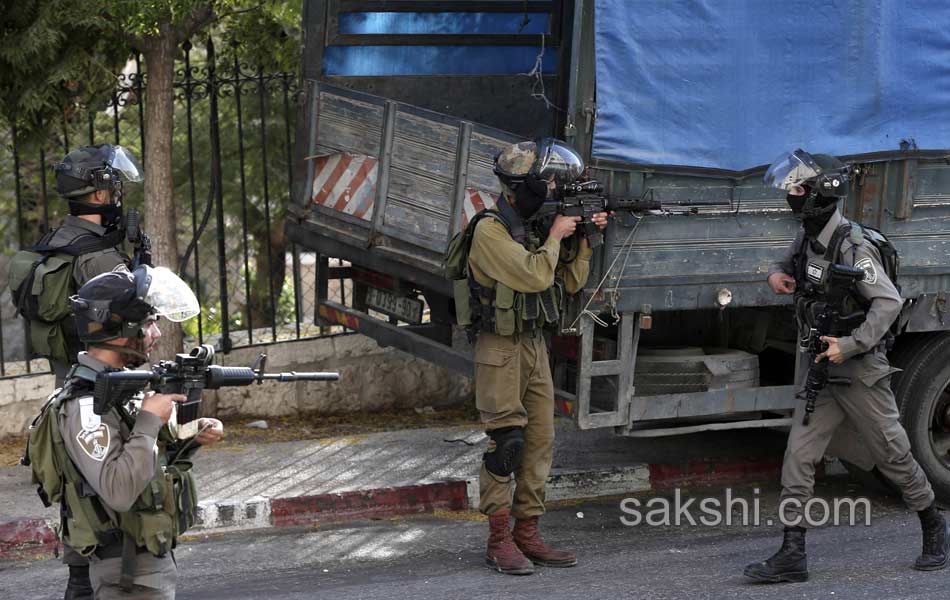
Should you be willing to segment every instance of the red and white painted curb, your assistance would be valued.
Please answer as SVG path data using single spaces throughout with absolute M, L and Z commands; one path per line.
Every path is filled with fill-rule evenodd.
M 16 519 L 0 519 L 0 559 L 44 557 L 55 553 L 58 545 L 58 539 L 55 525 L 51 520 L 40 518 L 20 518 Z
M 200 502 L 198 520 L 194 531 L 212 532 L 337 522 L 428 513 L 438 510 L 461 511 L 478 509 L 478 478 L 436 481 L 424 481 L 413 485 L 280 498 L 254 498 L 241 502 L 209 500 Z M 675 465 L 643 464 L 614 468 L 574 470 L 554 469 L 548 481 L 546 495 L 549 501 L 568 500 L 667 490 L 677 487 L 698 487 L 777 480 L 781 470 L 781 457 L 772 460 L 749 462 L 698 462 Z
M 453 511 L 478 510 L 478 478 L 437 481 L 425 481 L 411 485 L 303 496 L 272 498 L 259 497 L 236 501 L 210 499 L 200 502 L 196 525 L 190 533 L 208 533 L 327 523 L 428 513 L 440 510 Z M 751 462 L 698 462 L 675 465 L 643 464 L 614 468 L 575 470 L 555 469 L 549 478 L 546 496 L 549 501 L 568 500 L 668 490 L 679 487 L 700 487 L 757 482 L 775 482 L 781 471 L 781 456 L 773 459 Z M 51 554 L 56 544 L 54 524 L 44 519 L 32 518 L 0 521 L 0 558 L 20 558 Z

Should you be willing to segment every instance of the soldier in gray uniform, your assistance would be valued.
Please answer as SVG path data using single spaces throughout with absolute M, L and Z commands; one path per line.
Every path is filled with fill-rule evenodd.
M 856 430 L 873 456 L 879 471 L 899 488 L 908 507 L 918 512 L 923 530 L 923 551 L 913 567 L 919 570 L 944 569 L 948 559 L 948 525 L 936 507 L 934 493 L 922 469 L 912 455 L 908 437 L 901 424 L 889 377 L 898 370 L 889 365 L 885 352 L 892 325 L 899 316 L 903 305 L 899 292 L 887 274 L 876 242 L 884 239 L 880 234 L 849 223 L 837 210 L 837 201 L 848 194 L 848 171 L 835 157 L 796 151 L 778 159 L 766 173 L 766 183 L 788 191 L 788 203 L 804 224 L 784 257 L 771 268 L 768 283 L 776 294 L 795 294 L 800 329 L 815 327 L 811 302 L 827 300 L 826 271 L 839 264 L 861 270 L 852 272 L 857 282 L 845 303 L 850 302 L 859 323 L 847 335 L 820 337 L 826 349 L 815 357 L 815 362 L 828 361 L 828 384 L 818 392 L 812 417 L 806 420 L 807 407 L 804 402 L 797 405 L 783 463 L 781 518 L 785 526 L 782 549 L 765 561 L 751 564 L 745 570 L 745 576 L 764 582 L 805 581 L 808 577 L 805 549 L 804 504 L 812 497 L 816 464 L 821 460 L 836 429 L 844 424 Z
M 127 234 L 121 229 L 123 213 L 121 201 L 122 179 L 132 182 L 142 181 L 142 171 L 128 151 L 121 146 L 102 145 L 81 147 L 67 154 L 55 168 L 57 193 L 68 201 L 70 214 L 65 217 L 61 226 L 48 234 L 40 243 L 52 249 L 74 247 L 78 243 L 101 241 L 100 248 L 75 256 L 72 273 L 72 290 L 77 290 L 94 277 L 107 272 L 129 272 L 130 259 L 121 249 Z M 70 573 L 63 600 L 92 600 L 92 590 L 88 575 L 88 561 L 65 545 L 63 560 L 69 567 Z M 83 345 L 75 334 L 75 326 L 70 315 L 61 326 L 66 338 L 67 360 L 48 357 L 57 389 L 63 385 L 66 374 Z
M 142 181 L 142 171 L 128 151 L 120 146 L 103 145 L 78 148 L 65 156 L 62 162 L 55 167 L 57 192 L 68 201 L 70 214 L 65 217 L 61 226 L 46 236 L 40 243 L 52 248 L 64 248 L 96 239 L 112 241 L 112 245 L 79 255 L 74 259 L 72 276 L 75 290 L 97 275 L 112 271 L 129 271 L 130 258 L 121 251 L 126 235 L 121 229 L 123 214 L 121 199 L 123 178 L 131 182 Z M 66 373 L 74 360 L 63 361 L 50 358 L 51 367 L 56 377 L 56 386 L 60 386 Z M 81 346 L 75 338 L 68 338 L 75 328 L 66 323 L 67 346 L 73 360 Z
M 94 398 L 89 384 L 98 372 L 142 365 L 161 335 L 156 322 L 159 315 L 179 315 L 174 320 L 184 320 L 178 300 L 194 296 L 184 283 L 168 271 L 160 287 L 153 270 L 143 266 L 133 274 L 121 272 L 103 274 L 86 283 L 72 299 L 81 340 L 88 344 L 88 352 L 81 352 L 63 391 L 59 421 L 66 452 L 89 489 L 76 503 L 96 501 L 109 518 L 100 523 L 78 522 L 99 511 L 69 504 L 66 534 L 76 534 L 80 529 L 97 531 L 95 548 L 90 557 L 90 576 L 96 599 L 123 598 L 163 599 L 174 598 L 177 570 L 171 554 L 181 518 L 192 518 L 194 508 L 181 490 L 193 488 L 188 461 L 180 462 L 200 445 L 214 443 L 223 435 L 223 427 L 217 419 L 199 419 L 200 432 L 186 447 L 176 448 L 174 461 L 167 458 L 173 443 L 168 423 L 174 413 L 174 403 L 185 399 L 182 395 L 146 394 L 138 407 L 132 403 L 99 416 L 93 412 Z M 158 508 L 152 505 L 156 498 L 146 495 L 161 486 L 170 486 L 157 496 Z M 177 472 L 183 479 L 170 485 L 169 475 Z M 180 513 L 163 518 L 169 509 L 186 512 L 185 517 Z M 162 289 L 149 291 L 148 280 Z M 177 490 L 180 496 L 170 500 L 171 490 Z

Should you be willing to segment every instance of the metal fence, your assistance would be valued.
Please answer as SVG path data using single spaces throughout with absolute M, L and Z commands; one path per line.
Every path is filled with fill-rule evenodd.
M 284 240 L 283 223 L 294 185 L 292 168 L 299 89 L 297 73 L 269 72 L 242 61 L 240 45 L 233 42 L 218 50 L 210 39 L 201 44 L 184 43 L 175 81 L 175 122 L 173 155 L 179 250 L 183 253 L 195 241 L 185 264 L 169 265 L 191 284 L 202 304 L 202 314 L 183 325 L 186 343 L 212 343 L 225 353 L 232 348 L 333 334 L 338 330 L 317 325 L 314 291 L 321 260 Z M 111 99 L 100 107 L 65 107 L 61 123 L 48 124 L 43 138 L 26 140 L 14 127 L 0 134 L 0 215 L 0 276 L 4 290 L 0 296 L 0 378 L 47 370 L 46 360 L 25 361 L 31 350 L 22 319 L 16 318 L 6 285 L 8 259 L 20 248 L 29 247 L 67 214 L 67 205 L 55 194 L 53 168 L 65 153 L 79 146 L 109 142 L 130 148 L 143 163 L 145 78 L 138 55 L 123 69 Z M 333 277 L 330 293 L 344 303 L 351 290 L 342 264 L 322 261 Z M 123 191 L 124 205 L 141 209 L 143 193 L 140 185 L 126 185 Z

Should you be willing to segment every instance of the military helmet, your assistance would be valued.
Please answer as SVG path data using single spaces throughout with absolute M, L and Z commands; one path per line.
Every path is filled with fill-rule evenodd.
M 69 199 L 81 197 L 98 190 L 121 191 L 121 181 L 123 177 L 128 181 L 134 182 L 142 180 L 142 170 L 130 152 L 121 146 L 114 146 L 107 143 L 96 146 L 84 146 L 70 152 L 64 158 L 54 169 L 56 176 L 56 189 L 60 196 Z
M 576 180 L 584 171 L 584 160 L 566 142 L 553 138 L 545 138 L 533 141 L 522 141 L 509 146 L 495 156 L 493 171 L 502 183 L 510 188 L 523 182 L 528 175 L 562 184 L 570 183 Z
M 142 266 L 131 273 L 127 271 L 115 271 L 102 274 L 90 280 L 78 290 L 77 294 L 70 298 L 70 304 L 75 316 L 79 339 L 87 344 L 100 343 L 115 339 L 136 337 L 149 320 L 162 316 L 178 323 L 197 315 L 200 310 L 197 299 L 187 284 L 167 268 Z
M 818 195 L 830 198 L 840 198 L 848 196 L 849 186 L 849 168 L 836 157 L 826 154 L 811 154 L 801 149 L 797 149 L 791 152 L 784 153 L 771 164 L 764 176 L 764 183 L 769 186 L 788 191 L 795 186 L 811 186 Z

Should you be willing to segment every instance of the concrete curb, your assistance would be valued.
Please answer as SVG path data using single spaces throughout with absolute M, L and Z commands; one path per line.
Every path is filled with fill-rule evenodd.
M 428 513 L 440 510 L 457 511 L 478 510 L 478 479 L 471 478 L 440 481 L 425 481 L 411 485 L 313 495 L 270 498 L 258 497 L 243 500 L 211 499 L 200 502 L 195 526 L 190 533 L 197 534 L 338 522 Z M 678 487 L 699 487 L 776 480 L 781 470 L 781 458 L 754 462 L 696 462 L 677 465 L 643 464 L 622 467 L 580 470 L 554 469 L 548 481 L 547 499 L 554 501 L 669 490 Z M 25 518 L 0 522 L 0 560 L 52 554 L 57 542 L 54 524 L 45 519 Z
M 50 520 L 39 518 L 18 518 L 12 519 L 0 520 L 0 559 L 9 559 L 39 557 L 45 557 L 57 553 L 58 539 L 54 524 Z
M 458 511 L 477 510 L 479 501 L 478 478 L 426 481 L 411 485 L 302 496 L 271 498 L 256 498 L 241 502 L 208 500 L 200 502 L 198 519 L 192 531 L 206 533 L 338 522 L 428 513 L 440 510 Z M 553 469 L 547 483 L 546 496 L 549 501 L 558 501 L 668 490 L 678 487 L 699 487 L 776 480 L 781 472 L 781 457 L 771 460 L 748 462 L 695 462 L 678 465 L 642 464 L 613 468 L 586 469 Z

